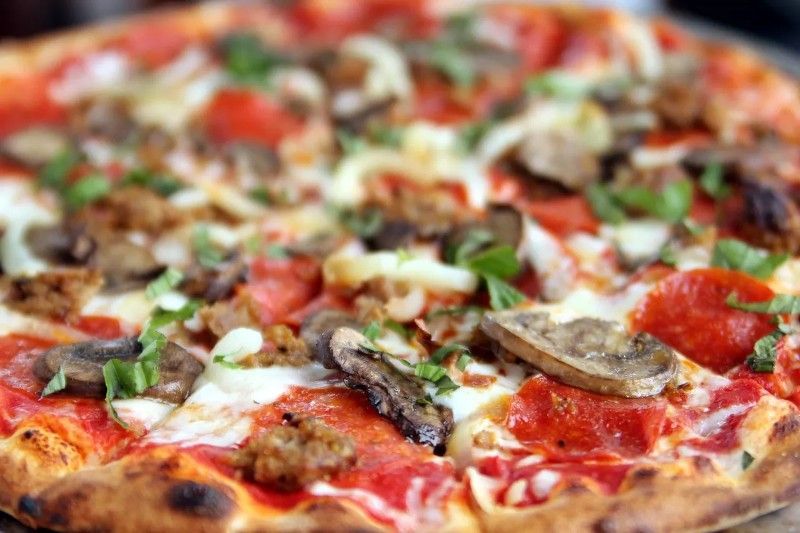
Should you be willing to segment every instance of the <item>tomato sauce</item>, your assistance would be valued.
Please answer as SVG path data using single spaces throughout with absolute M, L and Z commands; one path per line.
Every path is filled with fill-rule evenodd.
M 250 266 L 250 277 L 247 285 L 240 289 L 247 292 L 257 304 L 262 324 L 267 325 L 286 322 L 289 317 L 306 307 L 313 299 L 319 295 L 322 288 L 322 281 L 319 261 L 309 257 L 302 257 L 274 259 L 261 257 L 253 260 Z
M 7 335 L 0 338 L 0 435 L 10 435 L 19 424 L 33 416 L 49 415 L 69 419 L 74 422 L 89 435 L 98 452 L 110 450 L 124 440 L 132 438 L 132 434 L 118 425 L 109 417 L 103 400 L 57 394 L 43 398 L 38 397 L 45 385 L 33 373 L 32 367 L 36 358 L 41 352 L 54 344 L 51 340 L 22 335 Z

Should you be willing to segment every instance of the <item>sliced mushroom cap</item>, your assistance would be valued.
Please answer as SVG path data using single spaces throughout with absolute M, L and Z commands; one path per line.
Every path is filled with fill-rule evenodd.
M 325 309 L 311 314 L 305 318 L 300 328 L 300 337 L 310 349 L 314 350 L 321 336 L 327 331 L 333 330 L 343 327 L 358 329 L 362 326 L 356 318 L 350 314 L 336 309 Z
M 577 134 L 543 132 L 529 135 L 519 148 L 516 155 L 517 161 L 534 175 L 554 181 L 571 190 L 581 190 L 599 179 L 601 170 L 598 156 L 589 149 Z
M 101 242 L 87 264 L 103 272 L 106 283 L 105 290 L 114 291 L 123 291 L 141 287 L 156 277 L 164 270 L 164 266 L 158 263 L 150 251 L 146 248 L 132 243 L 126 240 Z
M 494 236 L 497 242 L 501 244 L 506 244 L 516 249 L 519 245 L 523 237 L 524 229 L 524 220 L 522 215 L 515 207 L 505 204 L 494 204 L 489 207 L 488 217 L 486 221 L 486 227 Z
M 265 177 L 272 176 L 281 170 L 281 163 L 279 155 L 273 150 L 266 146 L 257 143 L 247 142 L 237 142 L 229 144 L 225 148 L 225 152 L 235 165 L 245 169 L 260 177 Z
M 241 256 L 236 254 L 212 269 L 207 269 L 198 264 L 193 265 L 186 270 L 181 290 L 189 296 L 201 297 L 208 302 L 216 302 L 229 296 L 237 284 L 245 280 L 248 272 L 248 266 Z
M 33 372 L 40 380 L 47 382 L 62 368 L 66 378 L 66 391 L 80 396 L 103 397 L 106 391 L 102 368 L 108 360 L 115 358 L 125 361 L 134 361 L 142 351 L 142 346 L 134 336 L 111 340 L 98 340 L 57 346 L 41 354 L 34 363 Z M 188 395 L 194 382 L 203 369 L 202 365 L 188 352 L 175 343 L 169 342 L 161 352 L 160 363 L 160 376 L 158 384 L 144 391 L 142 395 L 174 403 L 181 403 Z
M 630 336 L 619 323 L 591 318 L 582 318 L 559 324 L 553 323 L 547 313 L 526 311 L 501 311 L 486 313 L 481 322 L 481 329 L 502 347 L 545 373 L 573 386 L 599 393 L 627 397 L 644 397 L 659 394 L 677 373 L 677 359 L 672 349 L 645 332 Z
M 422 386 L 411 378 L 401 373 L 383 358 L 382 354 L 369 352 L 361 347 L 367 342 L 366 337 L 351 328 L 340 328 L 323 333 L 317 344 L 316 355 L 325 367 L 338 369 L 346 374 L 345 383 L 348 387 L 364 391 L 379 414 L 388 418 L 408 437 L 420 443 L 432 446 L 435 453 L 444 453 L 446 440 L 453 427 L 453 415 L 449 408 L 424 402 L 425 392 Z

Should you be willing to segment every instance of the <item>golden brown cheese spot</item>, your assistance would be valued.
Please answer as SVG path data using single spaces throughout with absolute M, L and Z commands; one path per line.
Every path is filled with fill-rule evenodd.
M 11 280 L 6 302 L 9 307 L 23 313 L 58 319 L 72 319 L 77 317 L 85 304 L 101 287 L 103 279 L 100 273 L 86 269 L 67 269 L 43 272 L 34 276 L 16 278 Z
M 234 453 L 232 463 L 244 476 L 282 491 L 294 491 L 314 481 L 328 479 L 334 474 L 352 467 L 356 462 L 356 449 L 354 441 L 315 418 L 300 418 L 287 413 L 288 425 L 273 428 L 250 441 L 246 447 Z
M 303 366 L 311 362 L 311 354 L 309 348 L 303 340 L 297 337 L 291 329 L 284 325 L 272 325 L 264 328 L 263 333 L 266 349 L 246 358 L 242 363 L 244 366 L 253 367 L 284 366 Z
M 75 214 L 76 220 L 86 223 L 90 228 L 101 228 L 111 231 L 140 231 L 150 234 L 156 234 L 169 228 L 174 227 L 184 222 L 184 214 L 167 200 L 149 189 L 138 187 L 127 187 L 112 191 L 107 197 Z

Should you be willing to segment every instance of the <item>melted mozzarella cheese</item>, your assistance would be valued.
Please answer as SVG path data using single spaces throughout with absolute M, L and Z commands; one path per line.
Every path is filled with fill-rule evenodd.
M 526 376 L 522 365 L 500 363 L 494 365 L 472 362 L 465 370 L 470 373 L 491 376 L 496 379 L 489 385 L 482 387 L 465 386 L 457 381 L 460 387 L 446 394 L 435 395 L 435 386 L 429 384 L 434 402 L 448 407 L 452 410 L 455 423 L 469 418 L 479 413 L 484 406 L 515 393 Z
M 339 253 L 329 256 L 323 265 L 324 281 L 329 284 L 356 287 L 367 281 L 381 277 L 393 281 L 405 282 L 435 292 L 449 292 L 472 293 L 477 287 L 478 279 L 473 273 L 465 269 L 445 264 L 426 257 L 401 258 L 396 252 L 383 251 L 360 255 L 352 255 L 348 253 Z
M 249 436 L 251 428 L 251 418 L 247 415 L 262 405 L 272 403 L 295 386 L 311 387 L 327 385 L 322 380 L 331 373 L 316 363 L 301 368 L 275 366 L 266 368 L 234 369 L 210 363 L 195 384 L 195 389 L 182 406 L 171 414 L 144 439 L 156 443 L 175 443 L 187 446 L 201 444 L 220 446 L 231 446 L 239 443 Z
M 86 315 L 101 315 L 116 318 L 126 323 L 136 325 L 143 324 L 149 317 L 155 306 L 155 302 L 151 301 L 146 298 L 144 290 L 138 290 L 117 294 L 95 294 L 82 309 L 82 313 Z
M 628 327 L 630 314 L 638 302 L 651 288 L 649 284 L 638 282 L 629 285 L 621 291 L 608 294 L 601 294 L 587 288 L 579 288 L 573 291 L 560 301 L 555 303 L 535 305 L 535 309 L 549 312 L 552 319 L 557 322 L 564 322 L 585 317 L 616 321 Z
M 542 283 L 542 297 L 547 300 L 560 300 L 569 292 L 576 283 L 577 267 L 575 260 L 556 237 L 536 223 L 526 219 L 524 226 L 523 242 L 521 246 L 520 252 L 534 269 Z
M 34 255 L 30 250 L 25 240 L 25 235 L 32 226 L 53 224 L 57 220 L 53 206 L 48 204 L 44 197 L 34 192 L 28 180 L 10 179 L 0 179 L 0 225 L 5 226 L 0 244 L 0 262 L 5 273 L 12 276 L 37 274 L 47 268 L 47 263 Z
M 111 402 L 118 415 L 123 421 L 129 424 L 139 423 L 147 430 L 149 430 L 168 415 L 175 407 L 175 405 L 147 398 L 135 398 L 131 399 L 116 399 Z
M 383 38 L 371 35 L 356 35 L 346 39 L 341 46 L 341 53 L 364 60 L 369 63 L 370 67 L 365 77 L 364 90 L 369 97 L 375 99 L 394 96 L 402 100 L 408 100 L 413 95 L 413 84 L 407 63 L 404 56 L 395 45 Z
M 540 499 L 544 499 L 549 495 L 551 491 L 560 480 L 561 476 L 559 473 L 551 470 L 543 469 L 535 474 L 531 479 L 531 485 L 535 496 Z
M 639 264 L 657 257 L 661 249 L 671 236 L 671 226 L 665 222 L 653 219 L 627 220 L 615 226 L 607 225 L 601 226 L 601 235 L 611 241 L 628 263 L 633 264 Z

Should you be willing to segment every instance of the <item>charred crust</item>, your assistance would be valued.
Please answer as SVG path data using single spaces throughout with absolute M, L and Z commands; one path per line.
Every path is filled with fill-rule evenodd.
M 30 516 L 35 518 L 41 515 L 41 506 L 38 500 L 34 497 L 26 494 L 20 497 L 18 503 L 17 507 L 19 512 Z
M 769 439 L 770 443 L 781 441 L 785 439 L 789 436 L 797 433 L 800 428 L 800 416 L 794 413 L 790 413 L 781 418 L 773 427 Z
M 224 492 L 218 488 L 207 484 L 190 481 L 180 481 L 171 486 L 167 491 L 166 498 L 169 507 L 178 512 L 190 515 L 207 518 L 222 518 L 230 514 L 234 507 L 234 501 Z

